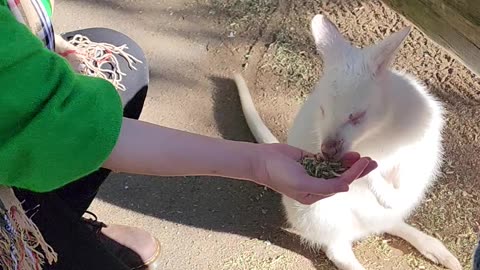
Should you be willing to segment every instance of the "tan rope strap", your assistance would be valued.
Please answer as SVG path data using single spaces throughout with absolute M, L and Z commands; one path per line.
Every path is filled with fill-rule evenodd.
M 127 61 L 130 68 L 136 70 L 135 63 L 142 63 L 142 62 L 124 50 L 129 48 L 126 44 L 117 47 L 107 43 L 100 43 L 94 42 L 82 35 L 76 35 L 68 42 L 75 46 L 77 51 L 76 54 L 82 61 L 84 66 L 82 68 L 81 73 L 90 76 L 102 78 L 112 83 L 118 91 L 126 91 L 125 87 L 121 82 L 123 78 L 126 74 L 121 71 L 117 57 L 117 56 L 121 56 Z M 110 65 L 113 69 L 106 68 L 103 66 Z

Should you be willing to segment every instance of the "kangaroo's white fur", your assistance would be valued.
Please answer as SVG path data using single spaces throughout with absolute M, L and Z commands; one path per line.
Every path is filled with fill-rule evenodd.
M 391 35 L 379 43 L 362 49 L 351 46 L 343 37 L 335 26 L 325 16 L 317 15 L 312 19 L 311 28 L 317 48 L 324 60 L 324 74 L 307 100 L 299 111 L 288 135 L 288 144 L 313 153 L 320 152 L 322 142 L 331 137 L 344 141 L 342 152 L 355 151 L 373 158 L 380 166 L 367 176 L 352 183 L 348 192 L 338 194 L 310 205 L 303 205 L 283 195 L 283 203 L 288 221 L 307 243 L 322 248 L 330 260 L 340 269 L 360 270 L 364 268 L 354 255 L 352 248 L 353 242 L 373 234 L 387 233 L 404 239 L 429 259 L 454 270 L 463 269 L 459 262 L 440 241 L 403 222 L 421 201 L 426 191 L 434 181 L 441 165 L 443 151 L 442 147 L 443 109 L 442 104 L 434 98 L 411 76 L 389 69 L 396 51 L 410 32 L 409 27 Z M 247 122 L 258 142 L 277 142 L 256 111 L 248 89 L 241 75 L 236 74 L 235 78 Z M 348 124 L 349 115 L 359 111 L 367 111 L 358 125 Z

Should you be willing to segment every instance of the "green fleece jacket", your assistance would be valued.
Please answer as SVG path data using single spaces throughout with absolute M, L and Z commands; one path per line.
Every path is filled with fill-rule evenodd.
M 122 119 L 122 107 L 120 98 L 113 85 L 105 80 L 75 74 L 66 60 L 45 48 L 38 38 L 31 33 L 29 29 L 17 21 L 6 6 L 4 0 L 0 0 L 0 185 L 12 186 L 38 192 L 47 192 L 63 186 L 98 169 L 108 157 L 116 143 L 120 131 Z

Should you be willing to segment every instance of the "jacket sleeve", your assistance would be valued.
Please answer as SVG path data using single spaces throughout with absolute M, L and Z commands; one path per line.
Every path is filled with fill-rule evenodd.
M 12 186 L 38 192 L 47 192 L 58 188 L 98 169 L 109 156 L 118 138 L 122 121 L 122 107 L 120 98 L 113 85 L 106 80 L 75 74 L 65 59 L 44 48 L 42 43 L 23 25 L 17 22 L 6 7 L 0 5 L 0 185 Z

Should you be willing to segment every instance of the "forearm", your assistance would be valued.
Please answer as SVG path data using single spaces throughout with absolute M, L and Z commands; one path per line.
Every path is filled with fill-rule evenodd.
M 221 176 L 238 179 L 253 180 L 253 163 L 256 156 L 256 145 L 248 143 L 231 141 L 203 136 L 159 126 L 141 121 L 124 118 L 120 135 L 117 143 L 111 155 L 103 167 L 119 172 L 138 174 L 164 176 L 175 176 L 202 175 Z

